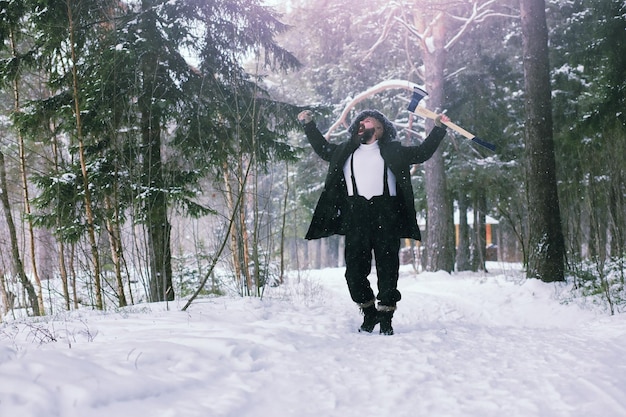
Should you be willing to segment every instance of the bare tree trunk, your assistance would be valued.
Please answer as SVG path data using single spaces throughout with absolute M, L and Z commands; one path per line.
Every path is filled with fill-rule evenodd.
M 71 280 L 71 284 L 72 292 L 74 303 L 74 309 L 79 309 L 79 301 L 77 287 L 77 278 L 75 266 L 75 255 L 76 245 L 75 243 L 71 243 L 69 268 Z
M 443 270 L 450 273 L 454 268 L 454 247 L 449 243 L 453 240 L 454 232 L 454 227 L 449 208 L 450 204 L 448 197 L 447 185 L 442 146 L 433 155 L 424 165 L 425 173 L 425 185 L 427 201 L 427 230 L 425 246 L 426 252 L 426 270 L 431 271 Z M 422 47 L 425 72 L 425 82 L 429 95 L 428 106 L 435 111 L 440 110 L 443 103 L 443 88 L 446 53 L 445 47 L 446 35 L 445 19 L 436 17 L 428 13 L 419 16 L 418 27 L 425 28 L 428 24 L 432 24 L 432 41 L 434 46 L 431 50 L 426 46 Z M 433 129 L 433 121 L 427 120 L 427 130 Z
M 91 196 L 89 175 L 87 169 L 87 162 L 85 157 L 84 140 L 82 133 L 82 125 L 80 99 L 78 84 L 77 64 L 78 60 L 76 53 L 74 34 L 76 29 L 73 21 L 72 2 L 69 2 L 67 6 L 68 20 L 68 25 L 70 37 L 70 48 L 72 64 L 72 80 L 74 109 L 76 124 L 76 133 L 78 144 L 79 157 L 83 182 L 84 201 L 88 235 L 89 239 L 93 264 L 94 282 L 95 288 L 96 308 L 102 311 L 103 307 L 100 268 L 100 261 L 96 236 L 94 217 Z
M 26 292 L 35 316 L 43 315 L 40 306 L 39 299 L 32 284 L 25 273 L 23 263 L 19 251 L 19 245 L 15 225 L 11 211 L 6 176 L 6 169 L 4 153 L 0 152 L 0 197 L 5 215 L 5 219 L 9 230 L 13 268 L 19 279 L 22 286 Z
M 228 170 L 228 164 L 223 165 L 224 172 L 225 198 L 228 210 L 234 220 L 233 220 L 231 228 L 229 230 L 229 238 L 231 254 L 235 278 L 239 287 L 243 293 L 243 276 L 241 270 L 241 265 L 237 235 L 237 227 L 236 225 L 238 217 L 236 210 L 233 187 L 232 187 Z
M 62 287 L 66 310 L 71 310 L 71 299 L 69 291 L 69 282 L 65 254 L 65 243 L 62 238 L 57 237 L 58 249 L 59 272 L 62 283 Z M 54 137 L 51 143 L 54 163 L 54 168 L 56 173 L 59 174 L 59 162 L 60 158 L 57 137 Z M 61 227 L 61 215 L 57 212 L 55 221 L 57 229 Z
M 34 229 L 32 220 L 26 162 L 26 151 L 24 138 L 19 128 L 17 132 L 19 151 L 19 164 L 21 177 L 25 216 L 28 233 L 28 243 L 30 251 L 32 273 L 37 289 L 37 296 L 39 307 L 39 311 L 41 315 L 45 314 L 42 285 L 38 272 L 35 245 Z M 13 80 L 14 106 L 14 111 L 17 115 L 21 111 L 20 94 L 20 77 L 16 76 Z M 17 58 L 17 47 L 12 29 L 10 34 L 11 52 L 14 58 Z
M 6 282 L 5 273 L 3 270 L 0 270 L 0 292 L 2 303 L 4 307 L 0 315 L 0 324 L 2 321 L 2 316 L 6 315 L 9 311 L 13 310 L 14 306 L 15 296 L 13 293 L 8 290 Z
M 164 93 L 161 79 L 165 77 L 162 72 L 156 52 L 152 51 L 143 54 L 141 61 L 141 69 L 143 83 L 141 96 L 138 101 L 141 121 L 142 148 L 144 184 L 146 195 L 143 208 L 145 215 L 148 240 L 148 252 L 150 271 L 150 301 L 170 301 L 175 299 L 172 278 L 171 251 L 170 243 L 171 237 L 171 225 L 168 218 L 168 204 L 165 192 L 165 185 L 161 152 L 162 140 L 162 112 L 157 101 Z M 145 32 L 148 39 L 155 39 L 159 37 L 153 34 L 156 29 L 156 24 L 152 2 L 143 0 L 141 5 L 142 11 L 142 28 Z
M 235 220 L 232 226 L 230 243 L 235 276 L 240 287 L 242 295 L 250 295 L 254 287 L 250 267 L 249 236 L 246 223 L 246 198 L 245 188 L 240 186 L 248 181 L 243 177 L 244 173 L 244 165 L 243 156 L 240 154 L 237 170 L 238 186 L 237 191 L 244 194 L 234 199 L 233 189 L 228 173 L 227 169 L 225 169 L 225 179 L 227 199 L 227 205 L 235 217 Z M 248 168 L 245 175 L 249 175 L 252 165 L 248 163 Z
M 564 265 L 565 253 L 556 180 L 556 167 L 552 127 L 552 117 L 550 75 L 548 48 L 548 32 L 545 11 L 545 0 L 520 0 L 522 28 L 526 118 L 525 140 L 526 144 L 529 223 L 529 250 L 527 276 L 537 278 L 547 282 L 564 280 Z
M 238 213 L 239 213 L 239 220 L 240 234 L 239 236 L 241 244 L 241 250 L 242 272 L 244 274 L 245 280 L 246 294 L 250 295 L 254 287 L 251 274 L 250 267 L 249 235 L 246 220 L 246 199 L 242 198 Z M 244 171 L 241 168 L 240 174 Z M 242 193 L 246 192 L 242 188 Z M 258 265 L 254 266 L 258 268 Z
M 280 239 L 279 245 L 280 249 L 280 266 L 279 283 L 282 284 L 284 283 L 285 272 L 286 268 L 285 261 L 285 241 L 286 223 L 288 200 L 289 193 L 290 189 L 289 174 L 289 163 L 285 161 L 285 188 L 282 205 L 281 216 Z
M 475 247 L 474 258 L 473 262 L 474 270 L 482 271 L 486 271 L 486 198 L 482 189 L 475 193 L 473 205 L 474 209 L 474 216 L 473 220 Z
M 106 196 L 105 199 L 106 208 L 109 213 L 113 213 L 114 219 L 107 218 L 106 223 L 107 230 L 109 234 L 110 249 L 115 271 L 116 283 L 117 285 L 118 307 L 124 307 L 128 305 L 125 294 L 122 272 L 122 258 L 123 254 L 121 240 L 121 235 L 119 227 L 119 214 L 117 201 L 112 202 L 110 196 Z M 115 183 L 112 187 L 116 187 Z
M 65 245 L 63 241 L 58 241 L 58 249 L 59 269 L 60 277 L 61 277 L 63 293 L 65 305 L 66 310 L 70 311 L 70 298 L 68 282 L 68 277 L 66 264 L 65 259 Z
M 607 157 L 612 174 L 610 177 L 608 196 L 608 208 L 610 232 L 612 236 L 611 243 L 611 255 L 625 261 L 622 255 L 626 253 L 626 170 L 622 157 L 626 152 L 626 138 L 615 131 L 608 133 L 607 143 L 613 144 Z M 625 268 L 620 268 L 621 272 L 622 284 L 626 273 Z
M 253 273 L 250 280 L 251 287 L 254 291 L 254 296 L 260 296 L 263 280 L 267 280 L 268 269 L 263 270 L 262 267 L 267 265 L 266 259 L 261 259 L 261 250 L 260 252 L 262 214 L 260 208 L 259 179 L 259 169 L 256 156 L 256 146 L 254 146 L 255 151 L 250 162 L 253 166 L 254 171 L 253 192 L 251 196 L 251 200 L 253 224 L 251 247 L 251 256 L 253 264 Z M 252 133 L 253 140 L 254 142 L 254 133 Z
M 229 238 L 232 234 L 232 229 L 237 216 L 237 208 L 242 202 L 245 188 L 250 170 L 250 165 L 241 180 L 236 201 L 232 201 L 233 204 L 231 212 L 231 216 L 229 220 L 224 238 L 220 246 L 214 256 L 212 262 L 195 293 L 190 298 L 182 309 L 182 312 L 186 310 L 200 293 L 204 287 L 209 277 L 212 276 L 214 269 L 225 248 L 228 243 Z M 230 194 L 228 195 L 232 196 L 235 194 Z
M 459 191 L 458 203 L 459 219 L 458 242 L 456 250 L 456 271 L 466 271 L 471 269 L 470 260 L 469 262 L 470 255 L 469 250 L 470 246 L 469 231 L 469 226 L 467 221 L 468 203 L 468 198 L 464 190 Z

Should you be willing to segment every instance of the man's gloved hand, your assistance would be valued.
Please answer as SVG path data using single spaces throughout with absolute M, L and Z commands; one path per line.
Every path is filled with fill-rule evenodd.
M 307 124 L 313 120 L 313 115 L 311 111 L 310 110 L 307 110 L 300 112 L 297 117 L 298 121 L 303 125 Z

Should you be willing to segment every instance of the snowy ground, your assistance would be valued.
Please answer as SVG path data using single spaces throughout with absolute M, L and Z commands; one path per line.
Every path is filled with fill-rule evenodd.
M 185 313 L 180 311 L 184 303 L 141 305 L 116 312 L 76 312 L 67 315 L 0 324 L 0 417 L 192 416 L 215 417 L 309 417 L 418 416 L 441 417 L 537 416 L 626 417 L 626 314 L 610 316 L 591 304 L 563 303 L 570 297 L 567 285 L 522 280 L 518 271 L 493 263 L 488 274 L 403 273 L 399 285 L 404 297 L 394 319 L 395 336 L 356 333 L 361 318 L 348 296 L 342 269 L 306 271 L 288 285 L 270 290 L 263 299 L 221 297 L 196 301 Z

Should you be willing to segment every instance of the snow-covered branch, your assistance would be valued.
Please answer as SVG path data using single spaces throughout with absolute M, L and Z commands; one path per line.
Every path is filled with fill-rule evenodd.
M 349 113 L 357 104 L 383 91 L 395 89 L 402 89 L 412 91 L 415 86 L 422 88 L 424 87 L 407 80 L 397 79 L 392 79 L 381 82 L 360 93 L 348 101 L 343 110 L 339 118 L 328 130 L 325 135 L 326 139 L 329 139 L 332 132 L 340 126 L 349 127 L 349 123 L 346 120 Z
M 448 15 L 453 19 L 463 22 L 463 23 L 455 35 L 449 40 L 445 46 L 446 51 L 450 49 L 474 23 L 480 23 L 489 18 L 496 17 L 519 17 L 496 11 L 490 7 L 496 3 L 496 0 L 489 0 L 482 4 L 478 2 L 473 3 L 472 11 L 470 16 L 457 16 L 450 14 Z
M 417 28 L 405 14 L 406 6 L 398 3 L 394 3 L 394 10 L 386 17 L 381 34 L 375 43 L 368 52 L 366 59 L 370 56 L 378 46 L 382 44 L 389 34 L 392 28 L 394 23 L 399 24 L 419 41 L 427 51 L 432 52 L 432 47 L 428 41 L 432 26 L 434 22 L 446 16 L 455 21 L 461 22 L 461 26 L 446 44 L 444 49 L 448 50 L 462 37 L 473 24 L 483 22 L 488 19 L 495 17 L 518 18 L 518 15 L 502 12 L 495 9 L 498 5 L 496 0 L 490 0 L 484 1 L 476 0 L 471 2 L 471 11 L 469 16 L 460 16 L 450 13 L 451 7 L 446 10 L 442 7 L 430 24 L 423 28 Z

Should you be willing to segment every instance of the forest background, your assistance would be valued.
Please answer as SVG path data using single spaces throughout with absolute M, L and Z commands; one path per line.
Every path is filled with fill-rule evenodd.
M 287 1 L 267 6 L 255 0 L 177 1 L 26 0 L 0 2 L 1 76 L 0 192 L 4 217 L 0 225 L 0 271 L 3 314 L 48 314 L 63 309 L 120 307 L 145 301 L 159 301 L 225 292 L 262 296 L 265 285 L 280 285 L 287 270 L 341 265 L 342 240 L 338 237 L 308 242 L 303 240 L 327 167 L 310 149 L 294 117 L 304 108 L 314 109 L 318 125 L 333 140 L 341 140 L 350 117 L 365 108 L 378 108 L 395 123 L 405 144 L 418 143 L 433 125 L 406 112 L 412 84 L 425 86 L 430 94 L 426 105 L 449 114 L 454 122 L 498 145 L 494 153 L 450 132 L 433 160 L 414 170 L 415 205 L 427 224 L 423 248 L 407 241 L 405 251 L 417 270 L 485 269 L 487 216 L 498 220 L 497 258 L 522 261 L 533 272 L 532 256 L 555 243 L 532 234 L 538 200 L 532 184 L 555 186 L 558 194 L 544 203 L 557 209 L 554 226 L 562 236 L 564 276 L 538 276 L 545 281 L 571 279 L 591 292 L 603 294 L 613 312 L 625 304 L 624 276 L 626 253 L 626 114 L 626 3 L 622 0 L 546 0 L 546 13 L 528 17 L 548 25 L 549 105 L 529 117 L 528 66 L 545 62 L 528 52 L 521 9 L 537 0 L 381 1 Z M 536 152 L 526 132 L 536 120 L 549 123 L 548 152 Z M 538 153 L 547 160 L 545 172 L 531 168 Z M 452 220 L 455 209 L 461 213 L 456 234 Z M 474 214 L 470 225 L 465 221 L 467 212 Z

